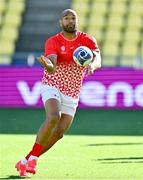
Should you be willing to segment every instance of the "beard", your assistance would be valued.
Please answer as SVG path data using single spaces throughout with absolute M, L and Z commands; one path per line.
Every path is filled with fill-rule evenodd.
M 65 32 L 69 33 L 73 33 L 77 31 L 77 29 L 76 25 L 68 25 L 66 26 L 62 25 L 62 28 Z

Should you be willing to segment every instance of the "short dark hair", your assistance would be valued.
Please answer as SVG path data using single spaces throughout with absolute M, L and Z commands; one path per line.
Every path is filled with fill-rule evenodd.
M 63 10 L 60 16 L 60 18 L 64 18 L 62 17 L 69 15 L 67 14 L 72 14 L 76 16 L 77 16 L 77 13 L 72 9 L 66 9 L 64 10 Z

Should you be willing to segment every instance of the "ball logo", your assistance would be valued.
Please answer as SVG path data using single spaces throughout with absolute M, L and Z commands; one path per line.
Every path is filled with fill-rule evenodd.
M 87 60 L 91 58 L 90 54 L 88 54 L 88 52 L 82 49 L 79 49 L 79 53 L 77 55 L 78 61 L 79 59 L 80 64 L 84 65 L 84 64 Z
M 90 64 L 93 58 L 93 53 L 92 52 L 88 47 L 84 46 L 81 46 L 79 47 L 75 50 L 73 54 L 73 58 L 76 63 L 81 66 L 86 66 Z

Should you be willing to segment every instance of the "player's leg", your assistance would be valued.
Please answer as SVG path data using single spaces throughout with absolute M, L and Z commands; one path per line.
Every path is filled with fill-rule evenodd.
M 46 146 L 47 142 L 47 141 L 51 135 L 51 134 L 58 123 L 60 119 L 60 101 L 58 91 L 55 91 L 53 89 L 49 89 L 45 91 L 45 88 L 43 94 L 45 106 L 46 114 L 46 119 L 45 121 L 40 128 L 38 133 L 36 139 L 35 143 L 32 149 L 29 154 L 25 157 L 25 159 L 21 161 L 16 164 L 16 167 L 19 172 L 20 176 L 26 176 L 26 171 L 30 172 L 34 174 L 36 172 L 36 168 L 37 160 L 41 153 L 44 147 Z M 23 168 L 23 165 L 25 165 L 25 168 Z M 51 91 L 48 91 L 49 90 Z M 53 93 L 54 92 L 54 95 Z
M 52 147 L 58 140 L 62 138 L 64 133 L 70 126 L 73 120 L 73 118 L 75 114 L 78 103 L 78 99 L 74 99 L 71 97 L 65 95 L 61 93 L 61 98 L 62 102 L 61 105 L 61 110 L 62 114 L 59 122 L 57 126 L 54 130 L 53 133 L 50 138 L 47 142 L 47 144 L 45 148 L 43 149 L 42 154 Z
M 58 140 L 62 138 L 64 134 L 70 127 L 72 123 L 73 119 L 73 117 L 69 115 L 65 114 L 62 114 L 59 122 L 58 123 L 57 127 L 55 128 L 49 140 L 48 140 L 46 145 L 42 151 L 41 155 L 42 154 L 49 150 Z
M 27 176 L 26 172 L 29 172 L 35 174 L 37 170 L 36 167 L 38 158 L 40 155 L 43 149 L 46 145 L 47 144 L 47 140 L 50 138 L 51 134 L 58 123 L 60 119 L 60 104 L 58 100 L 54 99 L 50 99 L 45 102 L 46 115 L 46 119 L 44 123 L 41 126 L 39 130 L 37 135 L 36 140 L 32 149 L 29 153 L 25 158 L 25 159 L 21 161 L 16 164 L 16 167 L 19 172 L 19 175 L 22 176 Z
M 36 142 L 37 144 L 41 144 L 44 148 L 47 143 L 47 139 L 49 139 L 49 136 L 50 138 L 52 132 L 57 125 L 60 120 L 60 104 L 58 100 L 54 99 L 50 99 L 45 102 L 46 118 L 45 122 L 44 122 L 40 128 L 36 138 Z
M 27 171 L 28 172 L 35 174 L 36 172 L 36 166 L 38 158 L 41 154 L 42 150 L 43 150 L 47 143 L 47 142 L 51 136 L 52 133 L 54 129 L 57 125 L 60 119 L 60 104 L 58 100 L 54 99 L 50 99 L 45 102 L 46 117 L 47 117 L 45 121 L 40 128 L 36 138 L 36 140 L 32 150 L 26 157 L 27 161 L 28 159 L 27 166 L 28 164 Z M 38 148 L 37 146 L 38 144 Z

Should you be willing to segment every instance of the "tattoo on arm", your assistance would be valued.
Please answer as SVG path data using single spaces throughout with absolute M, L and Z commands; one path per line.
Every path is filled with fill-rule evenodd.
M 48 55 L 47 58 L 51 60 L 51 61 L 56 67 L 57 59 L 57 55 L 55 54 L 50 54 L 52 55 Z

